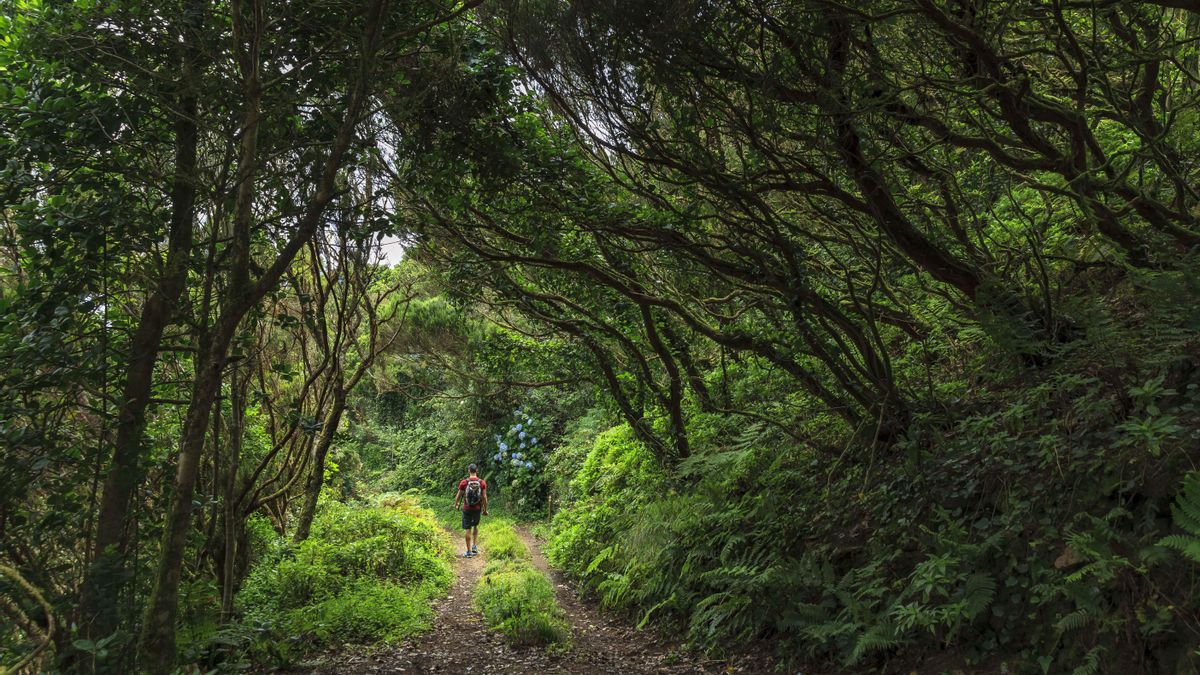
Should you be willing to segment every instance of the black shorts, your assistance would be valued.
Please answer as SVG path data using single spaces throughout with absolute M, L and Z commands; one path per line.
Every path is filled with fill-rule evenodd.
M 482 509 L 464 509 L 462 512 L 462 529 L 466 530 L 478 526 L 480 522 L 481 513 Z

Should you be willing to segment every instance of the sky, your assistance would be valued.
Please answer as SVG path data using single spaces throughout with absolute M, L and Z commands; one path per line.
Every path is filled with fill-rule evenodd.
M 403 242 L 397 237 L 393 235 L 386 235 L 380 243 L 383 261 L 389 266 L 393 266 L 399 263 L 404 257 L 404 249 Z

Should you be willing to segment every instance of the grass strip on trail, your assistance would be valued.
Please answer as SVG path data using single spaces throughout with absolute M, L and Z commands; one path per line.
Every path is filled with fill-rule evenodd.
M 533 566 L 530 552 L 509 521 L 501 519 L 488 521 L 480 527 L 480 548 L 490 560 L 475 590 L 475 603 L 483 615 L 486 626 L 502 633 L 512 645 L 553 645 L 565 648 L 570 644 L 570 630 L 565 613 L 557 604 L 553 587 L 549 579 Z

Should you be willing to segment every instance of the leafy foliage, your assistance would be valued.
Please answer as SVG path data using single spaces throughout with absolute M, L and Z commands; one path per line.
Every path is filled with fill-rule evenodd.
M 426 629 L 433 615 L 428 602 L 445 591 L 452 577 L 448 562 L 449 546 L 429 511 L 420 507 L 410 498 L 393 498 L 380 507 L 347 506 L 333 501 L 323 502 L 310 538 L 296 545 L 278 539 L 255 565 L 237 599 L 244 616 L 242 624 L 255 632 L 248 648 L 255 659 L 268 656 L 279 664 L 332 644 L 392 642 Z
M 1176 526 L 1186 533 L 1170 535 L 1160 540 L 1159 545 L 1175 549 L 1194 562 L 1200 563 L 1200 473 L 1191 473 L 1185 479 L 1181 489 L 1171 509 Z
M 30 669 L 168 673 L 178 666 L 236 667 L 244 654 L 279 665 L 338 637 L 388 641 L 420 629 L 446 568 L 431 517 L 394 491 L 450 492 L 469 462 L 484 466 L 495 505 L 549 518 L 550 558 L 606 606 L 716 652 L 772 644 L 783 657 L 856 670 L 1185 673 L 1197 670 L 1200 404 L 1200 106 L 1195 2 L 1077 3 L 882 2 L 431 2 L 169 3 L 15 1 L 0 17 L 0 547 L 22 588 L 0 579 L 0 657 L 13 662 L 39 650 Z M 496 532 L 492 591 L 483 609 L 521 641 L 562 639 L 547 593 L 513 537 Z

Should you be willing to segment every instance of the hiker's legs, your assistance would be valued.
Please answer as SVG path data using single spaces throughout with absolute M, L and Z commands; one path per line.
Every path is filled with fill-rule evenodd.
M 463 511 L 463 517 L 462 524 L 467 553 L 471 554 L 472 548 L 478 544 L 478 528 L 480 511 L 467 509 Z
M 472 543 L 472 527 L 474 524 L 472 511 L 465 509 L 462 512 L 462 528 L 464 533 L 464 537 L 466 549 L 466 553 L 469 555 Z

